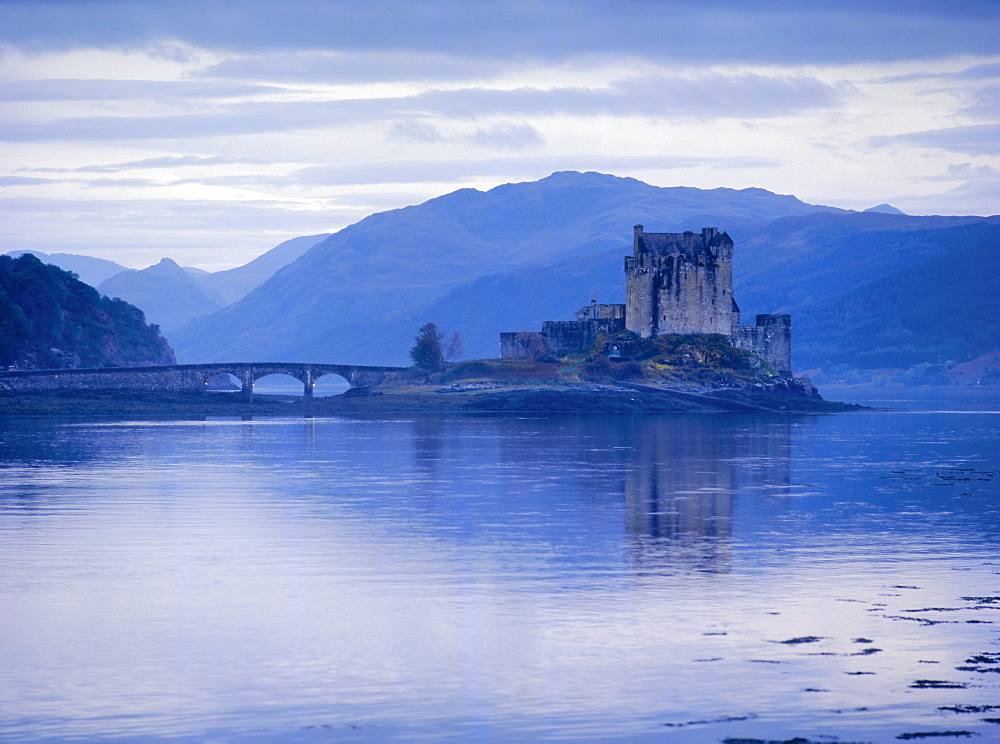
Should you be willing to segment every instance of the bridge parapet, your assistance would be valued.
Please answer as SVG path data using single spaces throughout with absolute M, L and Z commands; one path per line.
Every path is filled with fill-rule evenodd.
M 251 395 L 254 381 L 271 374 L 289 375 L 303 382 L 305 396 L 312 396 L 315 381 L 328 374 L 334 374 L 344 378 L 352 388 L 372 387 L 399 376 L 409 368 L 330 364 L 226 362 L 218 363 L 146 367 L 52 370 L 0 371 L 0 389 L 19 391 L 33 391 L 87 389 L 159 391 L 205 391 L 209 379 L 220 374 L 230 374 L 241 380 L 243 394 Z

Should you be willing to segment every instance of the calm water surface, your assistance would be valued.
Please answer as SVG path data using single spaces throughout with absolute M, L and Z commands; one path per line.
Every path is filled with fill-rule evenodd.
M 888 393 L 899 409 L 815 417 L 701 416 L 571 418 L 454 417 L 176 422 L 107 422 L 0 418 L 0 741 L 514 741 L 719 742 L 728 737 L 895 742 L 900 734 L 964 730 L 998 742 L 1000 711 L 956 712 L 946 707 L 1000 705 L 1000 403 L 982 391 L 948 399 Z

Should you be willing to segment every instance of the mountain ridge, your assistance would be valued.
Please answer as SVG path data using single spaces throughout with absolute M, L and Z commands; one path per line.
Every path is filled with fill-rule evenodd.
M 652 231 L 689 230 L 691 222 L 731 225 L 734 231 L 752 232 L 779 216 L 843 210 L 804 203 L 792 196 L 772 194 L 762 189 L 699 189 L 692 187 L 654 187 L 634 179 L 594 173 L 559 172 L 538 181 L 501 185 L 489 190 L 461 189 L 417 205 L 371 215 L 323 240 L 234 305 L 192 323 L 172 337 L 180 358 L 190 361 L 215 361 L 231 356 L 259 356 L 394 364 L 405 363 L 407 345 L 399 346 L 403 331 L 396 320 L 433 302 L 450 291 L 485 275 L 500 273 L 529 264 L 552 264 L 584 254 L 621 256 L 630 244 L 632 224 L 643 223 Z M 570 313 L 589 299 L 589 294 L 561 314 Z

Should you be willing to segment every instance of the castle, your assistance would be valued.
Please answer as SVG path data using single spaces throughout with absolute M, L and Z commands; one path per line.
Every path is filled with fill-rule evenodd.
M 791 316 L 786 314 L 758 314 L 754 326 L 741 326 L 739 308 L 733 296 L 732 283 L 733 240 L 716 228 L 703 228 L 701 233 L 645 233 L 641 224 L 634 227 L 633 255 L 625 258 L 626 304 L 599 304 L 595 301 L 578 311 L 574 321 L 544 321 L 541 332 L 501 332 L 501 358 L 537 358 L 589 352 L 600 337 L 628 330 L 644 337 L 668 334 L 718 334 L 726 336 L 733 346 L 756 354 L 780 375 L 791 376 Z

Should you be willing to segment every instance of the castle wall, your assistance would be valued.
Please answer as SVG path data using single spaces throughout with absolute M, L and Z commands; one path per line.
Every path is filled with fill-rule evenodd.
M 644 337 L 655 335 L 654 314 L 656 308 L 658 292 L 658 276 L 648 262 L 642 262 L 634 257 L 625 257 L 626 285 L 626 329 Z
M 544 321 L 541 332 L 555 352 L 557 356 L 575 353 L 586 353 L 594 348 L 599 334 L 610 336 L 624 329 L 624 318 L 606 318 L 601 319 L 570 321 Z
M 575 314 L 576 321 L 597 320 L 619 320 L 624 322 L 625 316 L 625 304 L 598 304 L 594 299 L 590 305 L 580 309 Z
M 779 374 L 783 376 L 791 376 L 791 316 L 787 314 L 761 314 L 756 316 L 756 326 L 740 326 L 733 338 L 733 346 L 751 352 L 760 357 Z
M 539 332 L 521 331 L 517 332 L 501 332 L 500 337 L 500 358 L 537 360 L 556 353 L 554 349 L 543 334 Z

